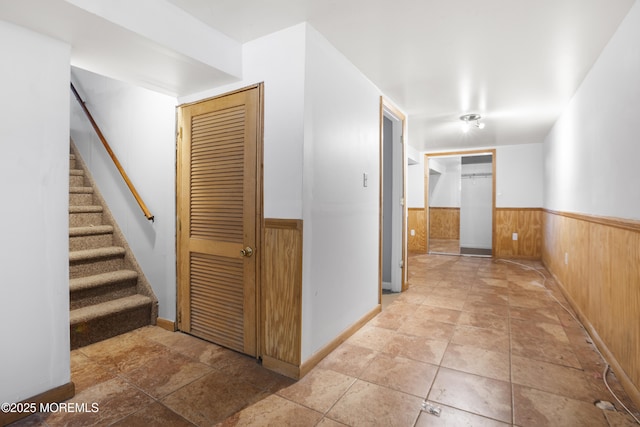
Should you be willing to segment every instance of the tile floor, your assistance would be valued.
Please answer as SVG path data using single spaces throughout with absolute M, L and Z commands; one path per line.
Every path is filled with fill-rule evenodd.
M 211 426 L 259 425 L 334 426 L 616 426 L 635 425 L 625 413 L 598 409 L 593 403 L 597 399 L 614 401 L 602 383 L 603 364 L 581 326 L 551 298 L 551 294 L 565 302 L 553 281 L 543 281 L 539 274 L 510 264 L 479 258 L 422 255 L 410 257 L 410 289 L 397 297 L 386 309 L 327 357 L 298 383 L 269 371 L 247 357 L 187 335 L 149 327 L 71 352 L 72 378 L 77 390 L 72 402 L 100 404 L 98 413 L 35 414 L 15 425 L 84 426 Z M 420 409 L 425 398 L 442 409 L 439 418 Z M 613 375 L 607 377 L 627 406 L 631 403 Z
M 460 254 L 460 241 L 457 239 L 438 239 L 430 238 L 429 243 L 429 248 L 430 252 L 440 254 Z

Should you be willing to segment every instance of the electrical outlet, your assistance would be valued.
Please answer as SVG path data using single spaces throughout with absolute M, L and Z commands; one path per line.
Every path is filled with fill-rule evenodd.
M 518 233 L 512 233 L 512 239 L 513 241 L 517 241 L 518 239 Z
M 413 229 L 410 230 L 410 235 L 413 236 L 417 235 L 416 234 L 415 230 Z
M 564 257 L 564 264 L 567 265 L 568 265 L 569 260 L 569 256 L 568 252 L 565 252 Z

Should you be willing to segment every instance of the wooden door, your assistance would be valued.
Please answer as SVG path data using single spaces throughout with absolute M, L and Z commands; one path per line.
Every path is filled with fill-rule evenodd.
M 261 188 L 262 142 L 262 85 L 200 102 L 178 107 L 179 136 L 178 141 L 177 193 L 178 232 L 178 328 L 183 331 L 246 354 L 257 356 L 257 296 L 262 208 Z

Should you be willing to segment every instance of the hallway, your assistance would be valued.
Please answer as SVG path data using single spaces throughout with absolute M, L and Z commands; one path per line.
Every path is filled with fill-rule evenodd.
M 400 295 L 380 314 L 335 350 L 298 383 L 266 370 L 247 357 L 181 333 L 171 333 L 157 327 L 148 327 L 71 352 L 72 378 L 77 387 L 73 402 L 100 404 L 96 413 L 36 414 L 15 424 L 53 426 L 65 425 L 180 426 L 236 425 L 381 426 L 503 426 L 619 426 L 634 425 L 632 419 L 622 412 L 603 411 L 592 404 L 597 400 L 613 401 L 601 378 L 604 365 L 582 327 L 550 296 L 567 304 L 552 280 L 543 281 L 540 274 L 517 265 L 480 258 L 416 255 L 409 257 L 410 290 Z M 629 408 L 631 404 L 611 372 L 607 381 Z M 441 409 L 440 418 L 420 410 L 425 398 Z M 540 263 L 526 262 L 540 269 Z

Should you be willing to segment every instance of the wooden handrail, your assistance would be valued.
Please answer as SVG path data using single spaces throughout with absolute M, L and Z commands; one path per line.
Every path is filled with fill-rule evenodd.
M 71 89 L 75 97 L 82 108 L 85 114 L 91 123 L 96 133 L 112 160 L 143 212 L 147 219 L 153 222 L 155 217 L 150 212 L 124 170 L 122 166 L 114 153 L 111 149 L 107 141 L 82 99 L 72 83 L 71 84 Z

